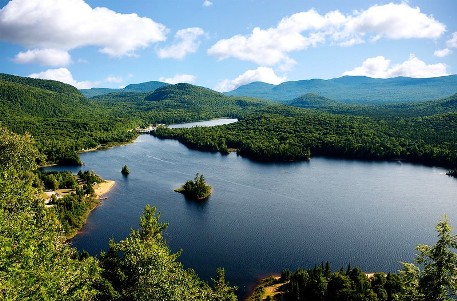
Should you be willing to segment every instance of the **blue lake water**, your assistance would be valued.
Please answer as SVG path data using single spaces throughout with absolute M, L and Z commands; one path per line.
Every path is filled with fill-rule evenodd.
M 238 121 L 238 119 L 228 118 L 218 118 L 220 119 L 215 119 L 206 121 L 202 121 L 189 123 L 177 124 L 171 125 L 168 127 L 173 128 L 189 128 L 197 126 L 200 127 L 209 127 L 234 123 Z
M 92 212 L 84 229 L 71 241 L 74 246 L 94 254 L 107 249 L 109 238 L 121 240 L 129 234 L 131 227 L 136 228 L 146 203 L 156 206 L 161 215 L 161 221 L 170 223 L 165 236 L 173 251 L 183 250 L 180 260 L 188 267 L 195 269 L 203 279 L 215 278 L 216 267 L 225 267 L 227 277 L 231 284 L 239 286 L 239 294 L 244 295 L 259 276 L 300 267 L 307 268 L 328 260 L 334 269 L 348 265 L 359 266 L 365 271 L 396 271 L 401 267 L 399 261 L 413 261 L 415 252 L 415 246 L 422 243 L 431 244 L 435 242 L 434 226 L 445 213 L 452 224 L 457 226 L 457 180 L 446 176 L 444 169 L 396 162 L 372 162 L 319 158 L 312 158 L 310 162 L 288 163 L 257 163 L 233 154 L 225 155 L 191 150 L 174 140 L 163 140 L 144 134 L 132 144 L 101 151 L 80 154 L 86 169 L 93 170 L 104 178 L 116 181 L 116 185 L 102 204 Z M 213 188 L 213 193 L 207 202 L 191 202 L 173 190 L 198 173 L 202 173 Z M 126 163 L 132 173 L 127 177 L 123 177 L 120 170 Z M 80 168 L 64 168 L 76 172 Z

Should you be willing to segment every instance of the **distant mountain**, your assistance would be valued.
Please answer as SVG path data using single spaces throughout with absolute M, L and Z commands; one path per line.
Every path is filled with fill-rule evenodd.
M 257 82 L 242 86 L 232 91 L 225 93 L 226 95 L 255 97 L 267 99 L 285 103 L 303 95 L 311 93 L 340 102 L 349 103 L 366 104 L 396 102 L 403 102 L 420 101 L 443 98 L 453 94 L 457 92 L 457 75 L 451 75 L 442 77 L 430 78 L 413 78 L 401 77 L 385 79 L 378 79 L 360 76 L 346 76 L 328 80 L 316 79 L 284 82 L 278 85 L 273 85 Z
M 99 88 L 84 89 L 80 89 L 81 93 L 88 98 L 105 95 L 107 94 L 121 92 L 152 92 L 161 87 L 169 85 L 169 84 L 163 82 L 157 81 L 151 81 L 143 83 L 135 84 L 131 84 L 122 89 Z
M 146 82 L 137 84 L 131 84 L 126 86 L 123 90 L 127 91 L 128 92 L 150 92 L 154 91 L 159 88 L 169 85 L 169 84 L 163 82 L 157 81 L 148 81 L 150 82 Z
M 79 90 L 85 97 L 90 98 L 107 94 L 112 93 L 123 91 L 123 89 L 119 89 L 101 88 L 92 88 L 90 89 L 81 89 Z
M 179 84 L 171 85 L 164 86 L 156 90 L 147 96 L 146 96 L 145 100 L 154 101 L 168 100 L 181 101 L 188 101 L 219 99 L 224 99 L 227 97 L 220 93 L 207 88 L 202 87 L 184 83 Z
M 331 99 L 314 94 L 310 93 L 308 93 L 304 95 L 296 98 L 290 101 L 285 102 L 285 104 L 292 106 L 306 108 L 318 108 L 325 107 L 338 104 L 338 103 Z

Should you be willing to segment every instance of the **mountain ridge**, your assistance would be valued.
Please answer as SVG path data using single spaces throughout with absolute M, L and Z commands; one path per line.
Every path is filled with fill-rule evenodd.
M 340 102 L 356 104 L 370 104 L 392 102 L 421 101 L 443 98 L 453 94 L 457 93 L 457 75 L 442 76 L 444 77 L 422 78 L 399 77 L 382 79 L 363 76 L 346 76 L 330 79 L 316 79 L 292 81 L 288 81 L 277 85 L 273 85 L 260 82 L 256 82 L 241 86 L 234 90 L 224 93 L 225 95 L 236 96 L 245 96 L 262 98 L 284 103 L 306 94 L 313 94 Z

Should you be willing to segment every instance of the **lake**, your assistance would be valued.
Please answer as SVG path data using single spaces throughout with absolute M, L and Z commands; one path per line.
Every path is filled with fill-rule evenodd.
M 209 127 L 234 123 L 238 121 L 238 119 L 230 118 L 220 118 L 216 119 L 189 123 L 178 124 L 174 124 L 169 126 L 171 128 L 189 128 L 197 126 L 198 127 Z
M 231 284 L 239 286 L 239 294 L 243 297 L 258 277 L 288 269 L 309 268 L 326 261 L 330 261 L 334 270 L 349 264 L 360 267 L 365 271 L 396 271 L 401 267 L 399 261 L 413 261 L 417 244 L 432 244 L 436 241 L 434 227 L 443 215 L 447 214 L 452 225 L 457 226 L 457 180 L 446 176 L 444 169 L 397 162 L 373 162 L 320 158 L 312 158 L 310 162 L 286 163 L 258 163 L 238 156 L 234 153 L 227 155 L 191 150 L 174 140 L 163 140 L 147 135 L 141 135 L 134 143 L 106 150 L 80 154 L 84 169 L 93 170 L 104 178 L 115 180 L 117 184 L 102 204 L 92 212 L 83 231 L 71 241 L 74 246 L 94 254 L 107 249 L 109 238 L 121 240 L 129 234 L 131 227 L 136 228 L 146 203 L 156 206 L 161 215 L 161 221 L 170 223 L 165 236 L 173 252 L 184 249 L 180 259 L 186 267 L 195 269 L 203 279 L 215 278 L 216 267 L 225 267 L 227 278 Z M 182 194 L 172 191 L 186 181 L 193 178 L 196 173 L 202 173 L 213 188 L 213 193 L 207 202 L 187 201 Z M 123 177 L 120 171 L 127 164 L 131 172 L 128 177 Z M 79 168 L 52 167 L 77 172 Z

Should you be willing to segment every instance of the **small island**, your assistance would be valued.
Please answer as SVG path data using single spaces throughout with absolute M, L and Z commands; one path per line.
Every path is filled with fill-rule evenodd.
M 190 180 L 188 181 L 178 189 L 175 189 L 175 191 L 181 193 L 190 198 L 198 200 L 203 200 L 207 198 L 211 195 L 212 189 L 212 187 L 206 183 L 204 176 L 201 174 L 197 173 L 194 179 L 195 180 Z
M 125 176 L 129 175 L 130 173 L 129 169 L 128 169 L 127 165 L 124 165 L 122 168 L 121 173 Z

